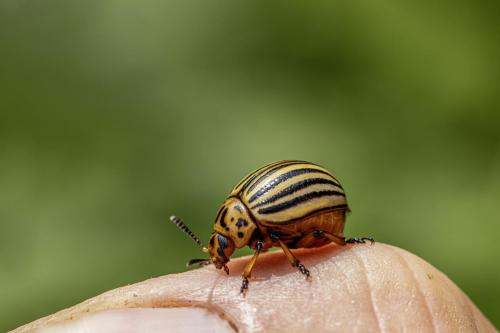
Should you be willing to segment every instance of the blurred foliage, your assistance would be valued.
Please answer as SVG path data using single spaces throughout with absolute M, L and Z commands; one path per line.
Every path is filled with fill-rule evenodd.
M 348 219 L 347 235 L 373 235 L 377 240 L 399 246 L 425 258 L 455 281 L 496 325 L 500 324 L 499 204 L 500 184 L 499 3 L 490 1 L 399 2 L 395 1 L 319 2 L 287 1 L 250 2 L 200 1 L 0 1 L 0 332 L 77 303 L 106 290 L 159 275 L 183 271 L 186 260 L 200 255 L 198 247 L 167 221 L 171 212 L 180 215 L 206 241 L 216 211 L 231 187 L 244 175 L 265 162 L 296 157 L 318 163 L 331 170 L 344 183 L 353 212 Z

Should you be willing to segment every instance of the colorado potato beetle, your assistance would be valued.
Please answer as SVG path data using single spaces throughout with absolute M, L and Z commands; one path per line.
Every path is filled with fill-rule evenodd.
M 343 233 L 346 214 L 349 210 L 344 190 L 339 181 L 327 170 L 313 163 L 295 160 L 284 160 L 268 164 L 250 173 L 234 187 L 220 208 L 216 216 L 213 231 L 206 248 L 179 217 L 171 216 L 171 221 L 198 243 L 210 257 L 206 259 L 192 259 L 187 265 L 197 264 L 201 265 L 214 264 L 217 269 L 223 269 L 229 274 L 227 264 L 235 249 L 248 246 L 255 251 L 253 256 L 244 269 L 241 290 L 242 294 L 248 287 L 248 282 L 253 268 L 260 253 L 276 246 L 280 246 L 292 266 L 297 268 L 306 278 L 310 276 L 310 272 L 295 256 L 289 249 L 320 247 L 332 242 L 343 247 L 347 243 L 363 243 L 367 240 L 373 242 L 372 238 L 368 237 L 345 239 Z

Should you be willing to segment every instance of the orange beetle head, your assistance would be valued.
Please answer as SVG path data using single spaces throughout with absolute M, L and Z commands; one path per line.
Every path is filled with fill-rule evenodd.
M 230 238 L 220 234 L 215 231 L 210 238 L 208 246 L 207 251 L 210 255 L 211 261 L 217 269 L 223 269 L 229 274 L 229 270 L 226 264 L 231 260 L 229 259 L 235 250 L 235 245 L 234 241 Z

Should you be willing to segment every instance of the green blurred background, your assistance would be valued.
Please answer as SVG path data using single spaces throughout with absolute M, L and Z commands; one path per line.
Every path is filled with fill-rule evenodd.
M 330 1 L 326 2 L 284 1 L 37 1 L 1 0 L 0 11 L 0 331 L 10 329 L 113 288 L 163 274 L 184 271 L 186 260 L 200 255 L 198 247 L 167 221 L 172 212 L 182 217 L 203 240 L 208 238 L 216 211 L 230 189 L 245 174 L 267 162 L 282 159 L 303 159 L 321 164 L 333 172 L 344 184 L 353 211 L 348 220 L 347 235 L 372 235 L 379 241 L 400 246 L 428 260 L 455 281 L 496 325 L 500 326 L 500 223 L 500 93 L 499 5 L 492 1 L 399 2 L 395 1 Z

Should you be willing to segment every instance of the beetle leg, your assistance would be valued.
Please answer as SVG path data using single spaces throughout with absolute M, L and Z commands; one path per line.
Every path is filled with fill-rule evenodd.
M 355 237 L 353 238 L 348 239 L 344 242 L 349 243 L 366 243 L 366 241 L 370 241 L 372 245 L 375 242 L 373 238 L 371 237 Z
M 261 251 L 263 246 L 263 243 L 259 240 L 256 244 L 255 248 L 255 252 L 251 260 L 248 262 L 242 275 L 243 281 L 242 280 L 242 285 L 240 291 L 240 293 L 244 293 L 247 288 L 248 290 L 248 283 L 249 283 L 248 279 L 251 275 L 251 273 L 256 262 L 257 258 Z
M 340 236 L 335 235 L 324 231 L 322 230 L 314 230 L 312 233 L 314 237 L 319 238 L 325 237 L 326 238 L 339 245 L 345 245 L 346 243 L 345 238 Z
M 302 274 L 306 275 L 306 278 L 309 278 L 310 274 L 310 271 L 297 259 L 286 245 L 278 238 L 277 241 L 278 241 L 280 246 L 288 259 L 293 267 L 297 267 Z

